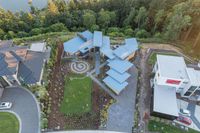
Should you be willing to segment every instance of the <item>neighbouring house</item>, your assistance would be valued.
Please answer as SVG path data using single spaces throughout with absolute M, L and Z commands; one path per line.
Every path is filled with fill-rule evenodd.
M 50 56 L 50 48 L 46 48 L 46 43 L 43 42 L 39 43 L 35 43 L 31 44 L 30 48 L 27 46 L 22 46 L 8 45 L 6 48 L 6 42 L 11 42 L 9 41 L 3 41 L 3 43 L 0 42 L 0 62 L 2 62 L 0 65 L 0 75 L 4 80 L 8 82 L 9 85 L 14 85 L 16 84 L 21 85 L 19 84 L 33 85 L 37 84 L 40 85 L 42 84 L 42 80 L 43 70 L 45 64 L 48 60 Z M 1 46 L 5 46 L 2 49 Z
M 83 31 L 85 32 L 78 33 L 76 37 L 64 43 L 64 52 L 63 57 L 72 57 L 76 58 L 77 56 L 82 57 L 88 56 L 90 52 L 95 52 L 95 60 L 96 66 L 95 64 L 96 75 L 100 75 L 100 70 L 99 68 L 101 57 L 107 61 L 107 66 L 110 69 L 106 72 L 106 76 L 103 80 L 103 81 L 111 90 L 117 94 L 118 94 L 127 87 L 128 83 L 127 81 L 130 76 L 131 75 L 127 72 L 133 65 L 129 60 L 133 58 L 135 53 L 138 49 L 138 44 L 136 39 L 134 38 L 125 39 L 125 43 L 116 48 L 115 49 L 111 47 L 110 42 L 110 37 L 106 36 L 105 37 L 101 31 L 94 31 L 94 34 L 89 31 Z
M 197 70 L 193 68 L 187 66 L 183 57 L 178 56 L 158 55 L 157 56 L 157 61 L 153 69 L 153 72 L 155 75 L 151 83 L 153 89 L 152 106 L 152 114 L 171 119 L 178 117 L 178 112 L 179 112 L 177 104 L 177 99 L 176 94 L 178 94 L 182 97 L 189 98 L 195 95 L 198 90 L 199 92 L 200 88 L 200 70 Z

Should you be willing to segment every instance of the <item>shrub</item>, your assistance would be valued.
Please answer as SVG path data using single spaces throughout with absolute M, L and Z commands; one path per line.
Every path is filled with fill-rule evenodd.
M 107 33 L 120 32 L 120 29 L 116 27 L 111 27 L 107 29 Z
M 97 25 L 93 25 L 91 28 L 91 31 L 99 30 L 101 28 Z
M 127 28 L 124 30 L 124 34 L 127 36 L 133 36 L 134 34 L 134 32 L 132 28 Z
M 156 38 L 162 38 L 162 36 L 160 32 L 156 32 L 154 36 Z
M 136 33 L 136 37 L 141 38 L 145 38 L 149 37 L 149 33 L 144 29 L 140 30 L 139 29 Z
M 63 23 L 57 23 L 50 26 L 50 27 L 45 30 L 48 32 L 57 32 L 66 31 L 67 29 Z
M 30 31 L 30 35 L 37 35 L 42 34 L 42 30 L 39 28 L 35 28 Z
M 4 39 L 3 38 L 5 34 L 5 33 L 1 28 L 0 31 L 0 39 Z
M 29 34 L 28 33 L 23 31 L 20 31 L 16 34 L 18 35 L 16 36 L 20 38 L 29 36 Z

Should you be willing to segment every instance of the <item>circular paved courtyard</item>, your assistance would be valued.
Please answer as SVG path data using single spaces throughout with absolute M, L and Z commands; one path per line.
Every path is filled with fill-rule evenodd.
M 83 61 L 78 61 L 70 63 L 70 67 L 72 72 L 79 74 L 82 74 L 87 72 L 88 70 L 89 72 L 90 66 L 87 62 Z

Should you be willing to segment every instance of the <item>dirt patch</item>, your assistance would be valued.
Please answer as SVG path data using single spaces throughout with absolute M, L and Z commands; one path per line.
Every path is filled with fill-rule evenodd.
M 73 129 L 98 129 L 98 128 L 100 124 L 100 111 L 109 100 L 112 98 L 103 91 L 99 87 L 96 83 L 93 83 L 92 98 L 92 111 L 81 115 L 67 116 L 60 112 L 60 105 L 64 95 L 64 77 L 70 73 L 70 71 L 69 62 L 61 62 L 62 47 L 58 47 L 58 54 L 57 61 L 54 67 L 50 76 L 50 83 L 48 88 L 49 96 L 51 100 L 51 111 L 48 116 L 48 129 L 52 131 L 60 130 Z

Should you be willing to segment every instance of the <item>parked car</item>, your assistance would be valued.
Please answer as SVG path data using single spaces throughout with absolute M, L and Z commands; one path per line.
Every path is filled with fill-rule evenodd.
M 177 122 L 178 121 L 187 125 L 191 125 L 192 124 L 192 120 L 189 118 L 184 116 L 180 116 L 177 118 Z
M 189 110 L 185 109 L 180 109 L 180 113 L 183 115 L 187 116 L 191 116 L 191 112 Z
M 12 103 L 10 102 L 1 102 L 0 105 L 0 109 L 10 109 L 12 107 Z

